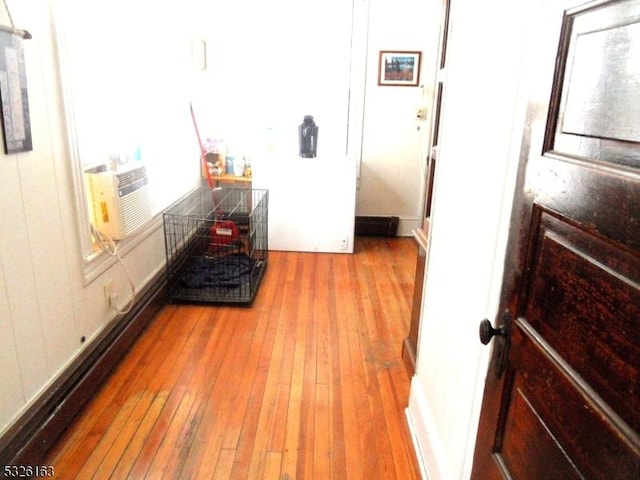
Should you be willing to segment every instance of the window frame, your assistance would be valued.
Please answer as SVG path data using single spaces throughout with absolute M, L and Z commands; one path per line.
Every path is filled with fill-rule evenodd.
M 53 16 L 55 43 L 57 51 L 58 67 L 66 132 L 66 140 L 65 144 L 68 154 L 68 159 L 72 177 L 74 217 L 76 221 L 79 256 L 82 260 L 82 270 L 85 287 L 91 283 L 117 262 L 116 258 L 99 249 L 93 239 L 91 231 L 89 196 L 84 173 L 89 166 L 82 163 L 77 126 L 76 109 L 73 80 L 71 74 L 73 67 L 67 46 L 69 39 L 65 28 L 66 18 L 63 5 L 51 6 Z M 154 206 L 152 218 L 141 228 L 129 236 L 119 241 L 118 250 L 121 256 L 125 256 L 148 237 L 154 233 L 163 226 L 162 217 L 162 209 L 156 211 L 158 206 Z M 162 202 L 169 204 L 196 188 L 199 180 L 199 170 L 194 161 L 194 173 L 193 185 L 185 185 L 177 198 Z

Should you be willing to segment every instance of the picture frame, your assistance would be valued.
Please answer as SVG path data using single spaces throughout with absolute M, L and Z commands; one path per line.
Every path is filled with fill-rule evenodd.
M 378 86 L 419 86 L 421 59 L 421 51 L 392 51 L 386 50 L 379 52 Z
M 22 36 L 10 32 L 0 31 L 0 120 L 2 125 L 4 150 L 6 154 L 22 153 L 33 150 L 26 72 L 23 42 Z

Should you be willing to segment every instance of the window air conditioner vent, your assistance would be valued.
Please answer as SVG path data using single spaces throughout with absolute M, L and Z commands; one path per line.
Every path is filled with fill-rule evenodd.
M 145 167 L 138 167 L 133 169 L 121 172 L 103 171 L 96 172 L 95 170 L 85 173 L 90 197 L 90 205 L 92 217 L 92 222 L 99 231 L 114 239 L 122 239 L 136 231 L 152 218 L 148 190 L 148 180 Z

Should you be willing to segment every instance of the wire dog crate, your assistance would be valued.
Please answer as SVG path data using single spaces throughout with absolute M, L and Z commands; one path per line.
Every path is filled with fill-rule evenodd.
M 164 212 L 163 217 L 166 253 L 166 264 L 169 293 L 172 300 L 188 302 L 252 304 L 266 268 L 268 257 L 268 189 L 219 188 L 211 189 L 203 187 L 184 198 Z

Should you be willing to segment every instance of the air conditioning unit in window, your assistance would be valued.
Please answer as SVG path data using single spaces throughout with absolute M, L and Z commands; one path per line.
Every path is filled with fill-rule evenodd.
M 124 170 L 110 171 L 104 166 L 86 170 L 85 176 L 90 197 L 90 205 L 93 224 L 100 232 L 114 239 L 122 239 L 136 231 L 152 217 L 148 191 L 148 180 L 146 167 L 141 166 Z

